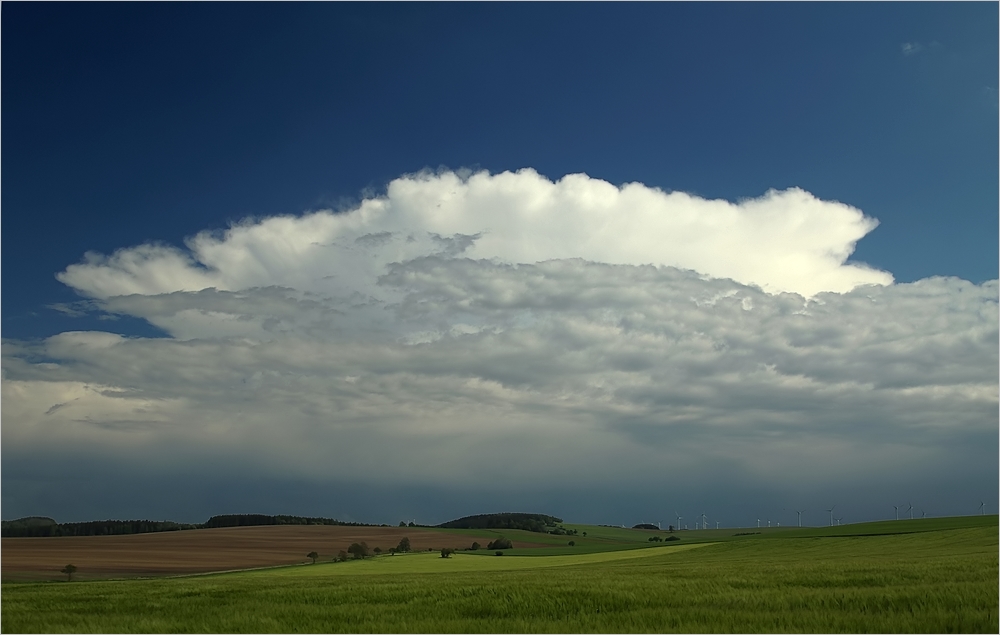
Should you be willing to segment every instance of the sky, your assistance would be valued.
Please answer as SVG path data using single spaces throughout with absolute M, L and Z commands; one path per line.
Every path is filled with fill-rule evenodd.
M 732 527 L 765 522 L 823 524 L 905 516 L 998 513 L 998 6 L 994 3 L 642 3 L 638 4 L 4 3 L 0 9 L 2 395 L 0 399 L 0 511 L 4 520 L 38 514 L 66 522 L 116 517 L 198 522 L 225 513 L 297 514 L 376 523 L 438 523 L 468 514 L 514 511 L 554 514 L 570 521 L 626 525 L 700 517 Z

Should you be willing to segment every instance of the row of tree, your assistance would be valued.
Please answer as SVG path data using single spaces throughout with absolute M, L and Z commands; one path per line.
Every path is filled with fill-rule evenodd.
M 339 562 L 348 561 L 349 555 L 353 559 L 358 560 L 373 556 L 381 555 L 382 551 L 380 547 L 370 548 L 365 541 L 358 543 L 353 543 L 345 550 L 340 550 L 333 560 Z M 502 536 L 488 543 L 487 549 L 498 550 L 498 555 L 501 554 L 499 550 L 512 549 L 514 545 L 511 540 Z M 389 553 L 405 553 L 413 551 L 409 537 L 403 537 L 395 547 L 389 549 Z M 448 558 L 457 551 L 453 548 L 447 547 L 441 549 L 441 558 Z M 320 556 L 315 550 L 306 555 L 315 564 Z M 470 550 L 478 550 L 482 546 L 477 542 L 473 542 Z
M 36 517 L 4 522 L 0 532 L 3 537 L 35 537 L 70 536 L 121 535 L 195 529 L 200 525 L 177 523 L 170 521 L 130 520 L 110 520 L 60 524 L 49 518 Z
M 133 520 L 109 520 L 74 523 L 58 523 L 53 519 L 45 517 L 28 517 L 10 521 L 3 521 L 0 525 L 0 535 L 7 537 L 93 536 L 98 535 L 121 535 L 223 527 L 274 525 L 326 525 L 349 526 L 373 526 L 369 524 L 340 521 L 335 519 L 320 517 L 305 517 L 286 515 L 239 514 L 214 516 L 204 523 L 191 524 L 168 521 Z

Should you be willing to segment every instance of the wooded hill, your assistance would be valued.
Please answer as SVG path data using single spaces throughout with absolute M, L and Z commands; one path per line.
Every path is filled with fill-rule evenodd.
M 494 513 L 469 516 L 443 523 L 435 527 L 450 529 L 518 529 L 541 533 L 554 533 L 562 519 L 542 514 L 516 513 Z

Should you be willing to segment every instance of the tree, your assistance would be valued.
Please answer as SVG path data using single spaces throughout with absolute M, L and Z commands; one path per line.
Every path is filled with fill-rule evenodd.
M 495 553 L 496 556 L 500 556 L 504 555 L 503 552 L 504 551 L 497 550 Z
M 572 546 L 571 547 L 575 546 L 576 542 L 571 540 L 571 541 L 568 542 L 568 546 Z
M 492 550 L 501 549 L 508 549 L 513 548 L 513 544 L 510 540 L 506 538 L 501 536 L 496 539 L 488 544 L 487 548 Z
M 354 559 L 362 559 L 371 555 L 371 553 L 365 541 L 360 543 L 352 543 L 348 549 L 348 553 L 352 554 Z
M 479 550 L 481 547 L 481 545 L 477 542 L 473 542 L 471 546 L 471 550 Z
M 72 564 L 68 564 L 60 571 L 68 575 L 68 581 L 72 581 L 72 575 L 77 571 L 77 567 Z
M 403 537 L 400 541 L 396 548 L 397 551 L 405 553 L 411 551 L 411 546 L 410 541 L 408 537 Z
M 450 558 L 451 555 L 455 552 L 455 548 L 442 548 L 441 551 L 441 557 L 444 558 Z
M 416 527 L 415 522 L 412 521 L 408 523 L 408 527 Z
M 348 557 L 348 553 L 344 550 L 340 550 L 338 553 L 336 560 L 339 562 L 343 562 L 347 561 Z
M 587 536 L 587 532 L 585 531 L 581 534 L 585 537 Z
M 406 521 L 400 521 L 399 525 L 397 526 L 401 527 L 405 527 L 407 526 Z
M 319 558 L 319 554 L 315 551 L 311 551 L 306 556 L 312 560 L 312 564 L 315 564 L 318 558 Z
M 379 547 L 375 547 L 373 550 L 373 552 L 376 556 L 381 554 L 382 553 L 382 549 Z

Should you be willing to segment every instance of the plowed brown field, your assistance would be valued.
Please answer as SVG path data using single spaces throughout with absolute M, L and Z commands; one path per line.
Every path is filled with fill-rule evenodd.
M 484 531 L 480 537 L 411 528 L 283 525 L 204 529 L 117 536 L 23 538 L 2 538 L 0 554 L 0 573 L 4 581 L 51 579 L 65 577 L 58 571 L 71 562 L 79 569 L 75 577 L 80 579 L 172 575 L 254 568 L 308 562 L 307 553 L 317 551 L 321 561 L 328 561 L 352 543 L 365 541 L 370 548 L 380 547 L 384 551 L 396 546 L 402 537 L 409 537 L 413 549 L 467 548 L 475 540 L 485 546 L 497 534 Z M 517 548 L 539 547 L 548 545 L 517 542 Z

